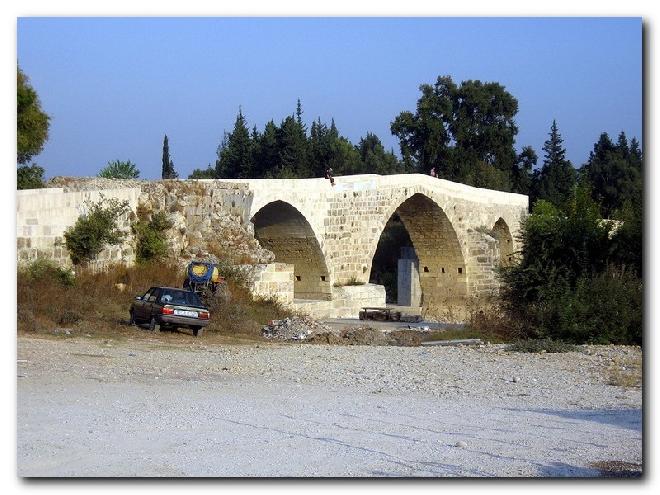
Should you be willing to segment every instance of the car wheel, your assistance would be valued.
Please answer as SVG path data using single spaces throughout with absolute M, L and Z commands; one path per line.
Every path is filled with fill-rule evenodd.
M 155 317 L 152 316 L 150 323 L 149 329 L 154 332 L 160 332 L 160 324 L 157 323 Z
M 133 310 L 129 311 L 130 318 L 129 321 L 129 325 L 132 326 L 136 326 L 136 322 L 135 318 Z
M 196 337 L 201 336 L 203 332 L 203 329 L 200 327 L 195 327 L 191 330 L 193 330 L 193 335 Z

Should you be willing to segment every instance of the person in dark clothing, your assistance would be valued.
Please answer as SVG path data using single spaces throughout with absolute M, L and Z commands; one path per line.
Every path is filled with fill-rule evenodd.
M 332 175 L 333 171 L 332 168 L 328 167 L 325 172 L 325 178 L 329 180 L 330 180 L 331 185 L 334 186 L 334 179 Z

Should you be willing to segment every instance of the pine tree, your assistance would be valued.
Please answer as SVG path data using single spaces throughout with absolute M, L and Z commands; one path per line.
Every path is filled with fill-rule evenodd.
M 241 109 L 239 110 L 232 133 L 226 135 L 225 139 L 218 151 L 217 171 L 219 178 L 250 178 L 253 176 L 252 149 L 252 143 L 247 125 Z
M 283 178 L 296 177 L 301 178 L 312 177 L 312 172 L 310 166 L 308 152 L 308 144 L 305 125 L 302 122 L 302 111 L 300 101 L 298 99 L 295 117 L 293 115 L 287 117 L 282 121 L 277 134 L 279 167 L 276 176 Z
M 627 203 L 641 205 L 643 190 L 641 168 L 641 156 L 639 152 L 637 140 L 633 139 L 629 147 L 625 133 L 621 132 L 615 145 L 606 133 L 602 133 L 589 156 L 589 160 L 580 170 L 582 179 L 589 181 L 592 197 L 600 206 L 601 214 L 608 218 L 612 217 Z
M 529 194 L 531 186 L 533 174 L 533 169 L 536 164 L 538 159 L 535 150 L 530 146 L 524 146 L 512 169 L 511 175 L 512 191 L 521 194 Z
M 562 144 L 563 142 L 555 119 L 553 121 L 550 132 L 550 137 L 543 145 L 544 157 L 543 165 L 539 173 L 534 175 L 530 205 L 539 199 L 544 199 L 559 207 L 564 206 L 571 196 L 576 182 L 576 172 L 571 163 L 565 157 L 565 149 Z
M 368 132 L 365 138 L 361 138 L 356 148 L 360 156 L 361 162 L 359 173 L 374 174 L 390 174 L 398 172 L 398 161 L 393 153 L 386 152 L 380 140 L 375 134 Z

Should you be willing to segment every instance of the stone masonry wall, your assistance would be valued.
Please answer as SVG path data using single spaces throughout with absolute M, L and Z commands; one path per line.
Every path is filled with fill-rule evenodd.
M 98 197 L 99 193 L 125 195 L 137 217 L 147 217 L 155 211 L 165 211 L 174 224 L 169 234 L 172 256 L 183 261 L 210 253 L 229 258 L 235 263 L 266 264 L 274 261 L 294 264 L 294 297 L 340 300 L 345 290 L 334 290 L 337 286 L 346 288 L 355 283 L 368 283 L 372 261 L 380 237 L 389 218 L 397 210 L 411 237 L 418 259 L 424 306 L 441 305 L 445 299 L 462 299 L 491 290 L 494 280 L 493 272 L 505 242 L 507 259 L 518 249 L 516 235 L 527 209 L 527 196 L 476 188 L 418 174 L 388 176 L 368 175 L 336 177 L 334 187 L 325 179 L 155 181 L 58 178 L 50 184 L 60 188 L 17 193 L 17 244 L 19 262 L 33 259 L 39 252 L 63 262 L 69 257 L 55 242 L 67 227 L 74 223 L 84 198 Z M 265 224 L 271 235 L 260 244 L 255 238 L 258 214 L 265 207 L 273 209 L 273 204 L 282 217 L 271 215 Z M 107 258 L 130 263 L 134 258 L 132 246 L 128 244 L 108 253 Z M 476 235 L 476 231 L 495 233 L 495 244 Z M 305 234 L 289 236 L 292 225 Z M 290 244 L 293 236 L 298 244 Z
M 53 260 L 62 266 L 71 266 L 71 261 L 67 251 L 63 244 L 65 230 L 74 225 L 79 216 L 86 212 L 86 201 L 97 202 L 103 197 L 127 201 L 130 209 L 134 211 L 137 207 L 140 190 L 136 188 L 117 188 L 103 190 L 66 192 L 61 188 L 41 189 L 17 191 L 16 233 L 17 237 L 17 260 L 20 265 L 42 258 Z M 132 263 L 135 258 L 133 247 L 128 236 L 122 245 L 105 248 L 99 255 L 96 262 L 92 264 L 93 268 L 101 269 L 108 264 L 117 262 Z M 126 233 L 130 232 L 131 215 L 127 215 L 119 220 L 119 228 Z

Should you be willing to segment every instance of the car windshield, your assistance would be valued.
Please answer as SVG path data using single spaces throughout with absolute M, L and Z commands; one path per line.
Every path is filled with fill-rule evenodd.
M 161 294 L 160 301 L 161 303 L 170 304 L 181 305 L 202 306 L 202 303 L 196 293 L 188 291 L 167 289 L 163 289 Z

